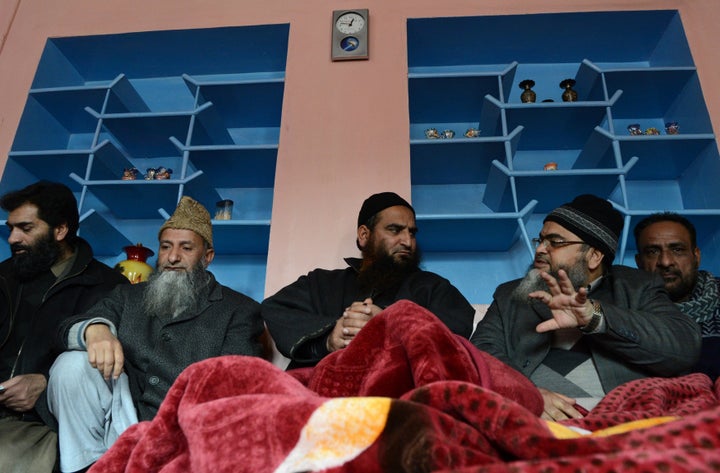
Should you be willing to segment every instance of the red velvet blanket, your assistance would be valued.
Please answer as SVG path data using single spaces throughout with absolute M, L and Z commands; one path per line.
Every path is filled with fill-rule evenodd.
M 312 369 L 283 372 L 263 360 L 250 357 L 218 357 L 192 365 L 176 380 L 154 420 L 133 425 L 89 471 L 97 472 L 292 472 L 315 471 L 342 472 L 495 472 L 719 471 L 720 467 L 720 386 L 713 387 L 708 377 L 699 374 L 673 379 L 654 378 L 628 383 L 609 393 L 584 419 L 557 424 L 541 421 L 542 398 L 528 379 L 453 334 L 429 312 L 407 301 L 400 301 L 372 320 L 346 349 L 333 353 Z M 581 428 L 594 434 L 569 430 L 567 426 Z

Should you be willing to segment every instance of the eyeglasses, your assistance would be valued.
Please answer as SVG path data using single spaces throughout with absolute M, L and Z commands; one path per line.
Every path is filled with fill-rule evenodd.
M 587 244 L 583 241 L 568 241 L 543 237 L 544 238 L 534 238 L 531 240 L 533 244 L 534 248 L 536 248 L 542 244 L 546 248 L 559 249 L 570 245 L 581 244 Z

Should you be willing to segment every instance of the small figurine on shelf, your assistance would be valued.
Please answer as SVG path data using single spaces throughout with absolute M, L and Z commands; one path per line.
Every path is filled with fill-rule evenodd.
M 544 165 L 544 170 L 547 171 L 554 171 L 558 169 L 558 166 L 556 162 L 549 162 Z
M 473 128 L 468 128 L 464 134 L 465 137 L 470 138 L 474 138 L 479 136 L 481 132 L 479 129 Z
M 441 135 L 442 138 L 447 138 L 449 139 L 454 137 L 455 135 L 455 134 L 454 130 L 448 129 L 447 129 L 443 131 Z
M 534 103 L 536 100 L 536 93 L 532 89 L 536 83 L 531 79 L 527 79 L 519 82 L 519 87 L 525 90 L 521 94 L 520 98 L 522 103 Z
M 645 135 L 660 135 L 660 133 L 658 129 L 654 127 L 650 127 L 645 130 Z
M 678 122 L 674 121 L 673 122 L 669 122 L 665 124 L 665 128 L 666 132 L 668 135 L 672 135 L 679 134 L 679 126 Z
M 642 135 L 643 133 L 640 124 L 634 123 L 636 124 L 630 124 L 627 128 L 630 135 L 635 136 Z
M 162 166 L 157 168 L 155 175 L 155 179 L 158 180 L 163 180 L 170 179 L 173 171 L 172 169 L 163 167 Z
M 139 173 L 138 169 L 134 168 L 124 168 L 123 174 L 121 178 L 123 180 L 134 180 L 138 177 L 137 176 Z
M 156 169 L 154 168 L 147 168 L 146 173 L 144 177 L 145 180 L 154 180 L 155 178 L 156 173 Z
M 577 101 L 578 95 L 576 91 L 571 88 L 577 83 L 574 79 L 568 78 L 559 83 L 560 88 L 565 89 L 562 95 L 562 100 L 565 102 L 572 102 Z
M 426 138 L 431 139 L 436 139 L 440 138 L 440 134 L 436 128 L 429 128 L 425 130 L 425 134 Z

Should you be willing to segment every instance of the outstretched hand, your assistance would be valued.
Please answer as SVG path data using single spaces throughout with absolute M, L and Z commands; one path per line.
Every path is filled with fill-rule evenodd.
M 586 325 L 592 317 L 593 308 L 588 298 L 587 288 L 583 287 L 576 290 L 573 286 L 565 270 L 559 269 L 557 278 L 541 270 L 540 274 L 548 287 L 548 291 L 534 291 L 527 296 L 542 302 L 551 309 L 553 319 L 545 321 L 537 325 L 536 332 L 541 333 L 556 330 L 562 328 L 570 328 Z

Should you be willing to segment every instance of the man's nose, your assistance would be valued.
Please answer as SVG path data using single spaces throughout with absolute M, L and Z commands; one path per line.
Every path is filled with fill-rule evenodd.
M 172 264 L 175 264 L 181 261 L 181 258 L 180 251 L 176 249 L 172 249 L 168 254 L 168 262 Z
M 20 232 L 18 229 L 13 229 L 11 230 L 7 240 L 9 244 L 17 243 L 21 241 Z
M 413 235 L 407 228 L 400 233 L 400 243 L 404 245 L 405 246 L 409 247 L 412 245 Z
M 666 250 L 662 250 L 658 258 L 657 265 L 663 267 L 668 267 L 673 265 L 674 261 L 671 251 Z

